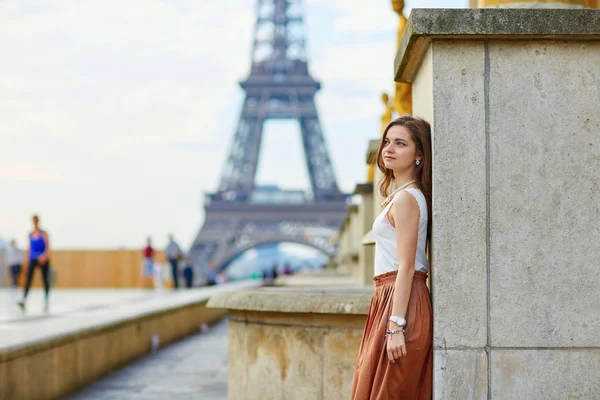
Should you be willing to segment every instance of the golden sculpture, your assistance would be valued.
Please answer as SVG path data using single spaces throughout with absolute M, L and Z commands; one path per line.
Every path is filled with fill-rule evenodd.
M 395 82 L 395 92 L 393 100 L 393 109 L 400 115 L 412 115 L 412 84 Z M 397 37 L 397 48 L 399 47 L 407 21 L 406 17 L 403 14 L 404 0 L 391 0 L 393 10 L 399 15 L 399 23 Z
M 381 117 L 381 132 L 383 132 L 392 119 L 393 108 L 391 104 L 390 105 L 389 97 L 387 93 L 383 93 L 381 98 L 384 105 L 384 111 Z

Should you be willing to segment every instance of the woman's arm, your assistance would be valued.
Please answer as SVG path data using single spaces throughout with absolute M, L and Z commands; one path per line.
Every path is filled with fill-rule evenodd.
M 395 227 L 396 235 L 397 255 L 399 267 L 395 283 L 395 288 L 393 298 L 392 311 L 391 315 L 405 318 L 411 291 L 413 277 L 415 272 L 414 267 L 418 238 L 418 234 L 420 211 L 417 201 L 410 193 L 403 191 L 398 194 L 391 208 L 393 221 L 391 221 Z M 388 356 L 391 362 L 398 357 L 406 355 L 406 348 L 403 333 L 391 335 L 388 341 Z M 394 322 L 388 321 L 388 329 L 393 330 L 401 329 Z
M 30 246 L 31 248 L 30 244 L 27 248 L 27 250 L 25 252 L 26 256 L 25 260 L 26 263 L 29 262 L 30 258 Z M 27 237 L 27 242 L 30 243 L 30 236 Z
M 50 247 L 49 236 L 46 232 L 47 231 L 43 231 L 43 237 L 45 244 L 45 253 L 46 259 L 49 259 L 51 255 L 51 251 Z

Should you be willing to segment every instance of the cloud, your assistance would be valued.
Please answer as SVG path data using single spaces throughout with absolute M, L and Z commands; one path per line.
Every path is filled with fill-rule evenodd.
M 382 107 L 379 99 L 381 92 L 393 90 L 392 68 L 395 44 L 388 42 L 383 43 L 338 45 L 325 47 L 313 64 L 314 69 L 325 83 L 320 100 L 322 107 L 322 113 L 331 125 L 343 121 L 358 120 L 381 113 Z
M 136 236 L 146 235 L 142 216 L 164 214 L 174 216 L 185 214 L 187 218 L 178 217 L 179 233 L 188 240 L 198 227 L 200 191 L 215 188 L 219 177 L 214 168 L 221 165 L 235 123 L 241 98 L 236 82 L 248 72 L 250 62 L 248 58 L 254 16 L 252 0 L 238 0 L 234 3 L 182 1 L 168 2 L 153 0 L 133 1 L 93 0 L 44 2 L 28 0 L 21 2 L 3 2 L 0 6 L 0 53 L 7 55 L 0 65 L 0 184 L 19 198 L 4 203 L 6 207 L 1 212 L 22 216 L 17 220 L 24 222 L 32 210 L 41 210 L 54 225 L 58 245 L 96 244 L 114 246 L 110 238 L 116 222 L 130 236 L 117 238 L 120 244 L 137 243 Z M 79 232 L 82 219 L 75 209 L 98 215 L 91 218 L 96 239 L 84 238 Z M 173 226 L 166 217 L 155 218 L 163 224 L 153 228 L 157 236 Z M 183 197 L 164 204 L 165 191 L 177 192 Z M 19 232 L 23 225 L 14 223 L 2 226 L 8 233 Z M 176 144 L 196 142 L 195 153 Z M 140 196 L 145 190 L 155 194 Z M 133 207 L 143 212 L 136 216 Z
M 42 213 L 58 247 L 89 246 L 96 247 L 139 246 L 148 233 L 158 238 L 171 231 L 188 244 L 201 224 L 202 193 L 215 190 L 236 126 L 244 94 L 236 83 L 248 75 L 253 31 L 255 0 L 208 1 L 180 0 L 77 0 L 24 0 L 0 2 L 0 92 L 0 186 L 10 194 L 0 211 L 4 237 L 23 237 L 32 211 Z M 365 174 L 363 159 L 367 140 L 379 130 L 380 92 L 393 90 L 391 71 L 394 52 L 397 18 L 386 1 L 366 5 L 357 1 L 310 0 L 305 5 L 309 33 L 308 48 L 312 74 L 324 84 L 317 101 L 333 164 L 343 190 L 350 190 Z M 275 152 L 262 178 L 266 181 L 288 184 L 284 152 Z
M 27 147 L 33 147 L 27 154 L 40 163 L 57 165 L 70 180 L 91 173 L 100 181 L 115 178 L 111 167 L 97 168 L 105 160 L 111 159 L 110 165 L 130 163 L 125 172 L 116 176 L 131 178 L 132 173 L 153 169 L 152 161 L 178 153 L 171 143 L 190 141 L 214 146 L 224 126 L 230 128 L 233 121 L 222 121 L 230 112 L 228 103 L 239 97 L 235 79 L 248 69 L 249 61 L 238 63 L 240 53 L 246 54 L 250 40 L 235 40 L 251 31 L 252 10 L 249 1 L 240 0 L 233 10 L 223 5 L 200 5 L 190 1 L 171 4 L 159 1 L 131 1 L 125 6 L 119 1 L 56 2 L 49 6 L 36 2 L 20 5 L 12 2 L 3 9 L 0 37 L 0 51 L 11 56 L 0 68 L 3 77 L 0 81 L 0 115 L 4 123 L 0 126 L 0 139 L 8 158 L 20 158 Z M 237 29 L 214 22 L 226 15 L 229 24 L 242 26 Z M 230 51 L 223 51 L 223 46 L 230 46 Z
M 387 2 L 374 2 L 366 6 L 365 2 L 361 0 L 347 0 L 343 1 L 328 1 L 321 3 L 330 8 L 336 15 L 333 25 L 333 30 L 337 33 L 351 34 L 348 37 L 354 39 L 368 37 L 367 35 L 382 32 L 392 32 L 397 21 L 397 18 L 391 9 L 391 5 Z M 308 4 L 316 4 L 319 0 L 310 0 Z

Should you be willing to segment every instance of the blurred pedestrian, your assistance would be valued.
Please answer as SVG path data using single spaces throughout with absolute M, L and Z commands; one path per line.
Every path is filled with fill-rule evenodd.
M 146 247 L 142 250 L 143 256 L 143 269 L 142 274 L 144 277 L 148 277 L 152 278 L 154 274 L 154 250 L 151 243 L 151 239 L 149 236 L 147 239 L 147 243 Z
M 182 252 L 179 246 L 175 241 L 171 233 L 169 236 L 169 242 L 165 250 L 165 255 L 171 267 L 172 279 L 173 279 L 174 289 L 178 289 L 179 285 L 178 276 L 178 266 L 179 262 L 182 257 Z
M 48 312 L 49 306 L 49 295 L 50 289 L 49 272 L 50 258 L 51 254 L 49 240 L 49 236 L 46 231 L 42 230 L 39 226 L 39 215 L 33 215 L 32 220 L 34 229 L 29 236 L 29 248 L 27 254 L 27 258 L 29 262 L 26 281 L 23 298 L 18 304 L 25 311 L 25 304 L 32 280 L 35 268 L 39 267 L 42 273 L 45 291 L 44 311 Z
M 5 256 L 6 264 L 9 268 L 9 270 L 11 277 L 11 286 L 14 288 L 18 288 L 18 279 L 22 269 L 23 253 L 17 246 L 16 240 L 12 239 L 7 247 Z
M 272 278 L 274 282 L 277 279 L 278 275 L 278 264 L 276 263 L 275 262 L 272 266 Z
M 218 272 L 214 263 L 214 262 L 210 261 L 208 264 L 208 269 L 206 275 L 206 285 L 208 286 L 212 286 L 217 284 L 217 276 Z
M 188 289 L 192 287 L 193 283 L 193 266 L 190 260 L 186 258 L 184 261 L 183 276 L 184 276 L 185 284 Z

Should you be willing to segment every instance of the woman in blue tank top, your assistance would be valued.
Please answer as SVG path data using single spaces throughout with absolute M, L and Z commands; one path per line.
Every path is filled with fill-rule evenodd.
M 36 267 L 39 267 L 42 273 L 45 291 L 45 303 L 44 310 L 48 311 L 48 303 L 50 287 L 49 278 L 50 250 L 48 234 L 39 228 L 39 217 L 34 214 L 33 219 L 34 230 L 29 234 L 29 243 L 28 258 L 29 262 L 26 281 L 23 298 L 24 299 L 17 304 L 24 310 L 25 308 L 25 304 L 32 280 L 34 271 Z

